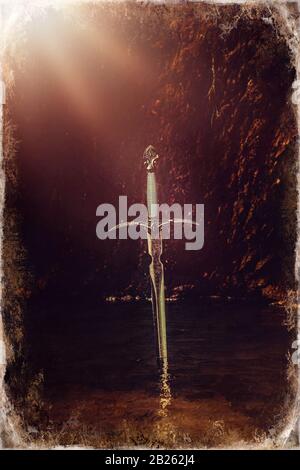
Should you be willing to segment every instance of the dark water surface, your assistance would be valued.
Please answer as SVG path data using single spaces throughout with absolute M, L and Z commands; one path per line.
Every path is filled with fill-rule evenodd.
M 168 375 L 161 376 L 156 361 L 151 307 L 151 303 L 110 303 L 88 308 L 75 302 L 66 313 L 65 308 L 39 312 L 35 325 L 40 333 L 35 338 L 35 349 L 38 353 L 38 362 L 44 373 L 45 401 L 49 418 L 47 429 L 56 431 L 64 443 L 75 443 L 71 440 L 95 445 L 221 445 L 235 441 L 249 442 L 270 431 L 280 418 L 287 387 L 286 368 L 291 339 L 282 324 L 285 317 L 284 310 L 275 306 L 263 306 L 200 299 L 194 302 L 167 303 L 167 315 L 169 362 Z

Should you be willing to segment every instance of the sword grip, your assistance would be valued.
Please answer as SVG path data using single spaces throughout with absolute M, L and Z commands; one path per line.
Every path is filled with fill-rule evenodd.
M 153 220 L 157 218 L 158 214 L 158 203 L 157 190 L 155 173 L 153 172 L 148 172 L 147 175 L 147 199 L 148 217 L 151 222 L 153 222 Z

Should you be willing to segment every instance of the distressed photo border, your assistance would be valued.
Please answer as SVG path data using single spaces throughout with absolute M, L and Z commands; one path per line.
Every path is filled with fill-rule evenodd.
M 289 47 L 296 71 L 296 80 L 293 85 L 294 93 L 292 98 L 297 119 L 298 129 L 298 149 L 297 180 L 298 187 L 297 216 L 297 237 L 295 275 L 298 285 L 298 292 L 296 301 L 297 307 L 297 332 L 298 338 L 294 348 L 298 364 L 293 365 L 290 379 L 296 391 L 296 400 L 288 416 L 287 425 L 275 442 L 268 441 L 248 447 L 265 449 L 274 448 L 288 449 L 293 448 L 299 448 L 300 430 L 300 371 L 299 367 L 300 355 L 300 319 L 299 298 L 300 264 L 300 147 L 300 93 L 298 98 L 296 93 L 300 82 L 300 1 L 280 0 L 233 1 L 219 0 L 210 1 L 206 0 L 199 0 L 195 3 L 215 4 L 219 6 L 238 4 L 243 7 L 264 6 L 271 9 L 276 18 L 276 26 L 284 36 Z M 52 6 L 59 8 L 65 5 L 76 5 L 76 3 L 96 3 L 105 2 L 105 0 L 35 0 L 0 0 L 0 158 L 1 162 L 0 171 L 0 180 L 1 242 L 0 250 L 3 255 L 3 225 L 4 221 L 3 214 L 5 199 L 5 170 L 3 165 L 4 153 L 5 126 L 4 121 L 5 95 L 6 89 L 9 85 L 2 67 L 2 62 L 5 50 L 10 40 L 11 32 L 22 19 L 18 14 L 18 10 L 24 5 L 37 9 Z M 0 448 L 40 448 L 35 445 L 29 446 L 24 434 L 20 421 L 8 397 L 5 386 L 5 374 L 7 359 L 11 352 L 12 347 L 4 333 L 4 324 L 1 307 L 0 320 Z M 3 256 L 1 256 L 0 266 L 1 272 L 0 301 L 2 308 L 3 294 Z M 5 8 L 8 3 L 13 13 L 8 21 L 4 14 Z M 178 1 L 154 1 L 154 3 L 160 4 L 167 3 L 174 4 L 187 3 Z M 10 149 L 14 154 L 14 145 L 12 141 Z

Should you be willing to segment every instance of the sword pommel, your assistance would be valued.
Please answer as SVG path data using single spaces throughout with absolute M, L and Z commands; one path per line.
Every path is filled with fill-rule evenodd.
M 145 150 L 143 156 L 144 164 L 148 172 L 154 172 L 159 156 L 156 151 L 154 147 L 155 146 L 149 145 Z

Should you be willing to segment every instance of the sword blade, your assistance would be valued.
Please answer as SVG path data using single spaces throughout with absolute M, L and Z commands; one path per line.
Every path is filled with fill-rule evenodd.
M 161 361 L 167 361 L 167 344 L 166 325 L 165 302 L 164 268 L 160 258 L 162 251 L 162 242 L 161 238 L 157 239 L 153 239 L 150 232 L 148 235 L 148 251 L 151 258 L 149 269 L 151 284 L 151 292 L 153 316 L 157 342 L 158 356 Z

